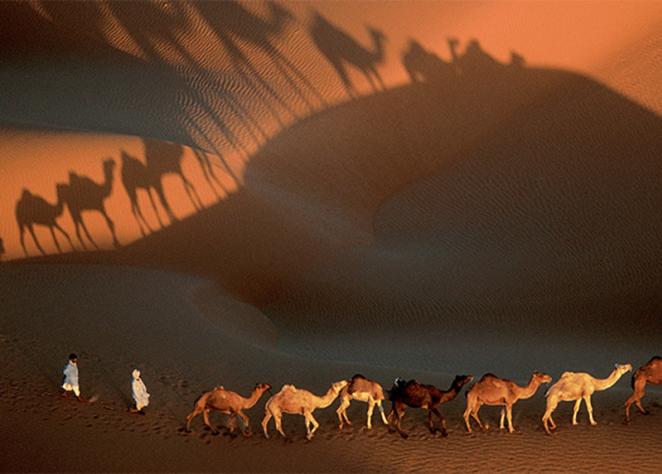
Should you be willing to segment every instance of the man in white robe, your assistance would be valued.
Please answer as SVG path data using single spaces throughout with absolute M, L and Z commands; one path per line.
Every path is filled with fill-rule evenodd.
M 76 354 L 73 353 L 69 355 L 69 360 L 63 371 L 64 378 L 62 387 L 65 391 L 63 395 L 67 396 L 69 392 L 73 392 L 78 400 L 81 401 L 79 383 L 79 375 L 77 361 L 78 359 Z
M 141 374 L 139 370 L 134 369 L 132 373 L 132 396 L 135 402 L 135 407 L 132 411 L 139 413 L 143 416 L 145 414 L 143 410 L 149 403 L 149 399 L 150 395 L 147 391 L 146 387 L 144 383 L 140 377 Z

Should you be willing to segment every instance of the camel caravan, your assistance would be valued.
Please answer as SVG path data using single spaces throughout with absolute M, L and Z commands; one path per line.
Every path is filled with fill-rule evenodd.
M 322 396 L 286 383 L 278 393 L 271 395 L 264 405 L 264 415 L 261 425 L 265 438 L 269 438 L 269 424 L 273 417 L 277 432 L 286 440 L 290 440 L 282 426 L 283 413 L 303 416 L 306 430 L 306 440 L 312 440 L 320 425 L 313 415 L 314 410 L 328 408 L 337 399 L 341 400 L 336 412 L 339 421 L 338 430 L 352 424 L 346 412 L 353 400 L 368 403 L 366 429 L 371 430 L 374 407 L 378 408 L 383 423 L 391 433 L 398 432 L 405 440 L 409 435 L 400 427 L 407 407 L 427 410 L 427 425 L 430 432 L 444 437 L 448 435 L 444 418 L 439 410 L 440 406 L 455 399 L 464 387 L 473 381 L 472 375 L 457 375 L 448 390 L 441 390 L 434 386 L 396 377 L 391 390 L 386 390 L 377 382 L 357 373 L 351 379 L 334 382 Z M 483 432 L 489 430 L 489 424 L 482 422 L 477 414 L 483 405 L 501 407 L 499 429 L 514 433 L 512 410 L 517 401 L 532 398 L 543 384 L 549 384 L 553 381 L 550 375 L 535 370 L 524 387 L 490 373 L 484 375 L 466 390 L 466 408 L 462 416 L 468 433 L 472 433 L 471 418 Z M 616 364 L 610 375 L 602 380 L 584 372 L 565 372 L 546 392 L 546 409 L 542 417 L 543 429 L 550 435 L 557 426 L 551 415 L 561 401 L 574 401 L 572 425 L 578 425 L 577 417 L 582 401 L 586 404 L 590 425 L 595 426 L 591 397 L 594 392 L 606 390 L 616 384 L 623 375 L 633 370 L 631 364 Z M 204 424 L 216 435 L 219 431 L 210 423 L 209 414 L 215 410 L 230 416 L 228 434 L 235 438 L 236 418 L 240 418 L 244 426 L 243 434 L 248 437 L 252 435 L 248 417 L 243 411 L 253 408 L 265 392 L 271 393 L 271 385 L 261 382 L 247 398 L 218 386 L 196 399 L 193 411 L 186 417 L 186 431 L 190 432 L 191 421 L 198 415 L 203 414 Z M 656 356 L 633 373 L 631 384 L 634 391 L 625 403 L 625 423 L 630 421 L 630 405 L 635 404 L 641 413 L 648 414 L 641 404 L 646 384 L 662 384 L 662 357 Z M 382 403 L 388 399 L 392 408 L 386 416 Z M 434 425 L 435 416 L 439 426 Z

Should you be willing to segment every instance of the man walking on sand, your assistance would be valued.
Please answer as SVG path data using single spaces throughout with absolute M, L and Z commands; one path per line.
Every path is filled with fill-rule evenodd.
M 69 355 L 69 360 L 63 371 L 64 379 L 62 387 L 64 390 L 63 396 L 67 397 L 72 390 L 76 397 L 80 401 L 84 401 L 80 396 L 78 367 L 77 364 L 78 359 L 77 354 L 73 353 Z
M 132 373 L 132 396 L 135 402 L 135 408 L 131 408 L 131 412 L 140 414 L 145 416 L 145 412 L 143 410 L 149 403 L 149 399 L 150 395 L 147 391 L 146 387 L 140 376 L 141 372 L 135 368 Z

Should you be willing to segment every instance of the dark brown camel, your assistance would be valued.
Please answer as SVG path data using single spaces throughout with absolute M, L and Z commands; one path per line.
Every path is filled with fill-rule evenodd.
M 662 357 L 658 356 L 654 356 L 651 360 L 637 370 L 633 375 L 631 385 L 634 391 L 625 403 L 626 422 L 630 422 L 630 406 L 634 403 L 642 414 L 650 413 L 642 407 L 641 400 L 645 393 L 645 386 L 647 383 L 654 384 L 662 384 Z
M 83 211 L 97 211 L 102 214 L 112 235 L 114 247 L 119 247 L 119 243 L 115 232 L 115 226 L 113 222 L 106 211 L 104 201 L 111 195 L 116 163 L 111 157 L 103 162 L 104 182 L 98 183 L 85 176 L 81 176 L 73 172 L 69 172 L 69 182 L 60 189 L 66 189 L 64 195 L 64 199 L 74 222 L 76 234 L 81 245 L 85 250 L 86 246 L 81 235 L 80 229 L 82 228 L 89 241 L 98 249 L 99 247 L 93 239 L 83 219 L 82 215 Z
M 406 381 L 400 378 L 396 379 L 392 388 L 389 392 L 389 398 L 393 405 L 388 417 L 389 425 L 389 432 L 396 430 L 405 439 L 409 436 L 401 429 L 401 422 L 405 413 L 404 408 L 408 406 L 414 408 L 421 408 L 428 411 L 428 427 L 432 433 L 441 432 L 443 438 L 447 436 L 445 421 L 438 408 L 441 404 L 446 403 L 454 399 L 465 385 L 474 378 L 470 375 L 457 375 L 453 381 L 448 391 L 442 391 L 431 385 L 420 384 L 415 380 Z M 441 429 L 435 429 L 432 419 L 433 414 L 439 418 Z M 395 421 L 392 420 L 395 414 Z
M 190 424 L 193 419 L 200 414 L 203 414 L 204 424 L 211 429 L 214 434 L 218 433 L 216 429 L 210 424 L 209 417 L 210 411 L 219 411 L 230 416 L 230 435 L 234 436 L 236 425 L 236 417 L 239 416 L 244 426 L 244 430 L 243 434 L 246 436 L 251 436 L 251 431 L 248 418 L 242 411 L 252 408 L 259 400 L 265 391 L 271 391 L 271 385 L 264 383 L 257 384 L 249 397 L 243 397 L 235 392 L 225 389 L 221 386 L 203 394 L 196 402 L 193 410 L 187 417 L 186 431 L 190 431 Z
M 55 234 L 54 229 L 56 229 L 64 235 L 73 249 L 73 245 L 69 236 L 63 228 L 57 223 L 56 219 L 62 215 L 64 209 L 63 192 L 63 188 L 58 184 L 57 189 L 58 202 L 55 205 L 51 204 L 41 197 L 33 194 L 25 188 L 20 198 L 16 205 L 15 214 L 20 233 L 20 242 L 26 256 L 29 256 L 24 239 L 25 228 L 29 231 L 37 248 L 42 255 L 47 255 L 38 240 L 34 231 L 34 225 L 40 225 L 48 227 L 58 251 L 62 251 Z

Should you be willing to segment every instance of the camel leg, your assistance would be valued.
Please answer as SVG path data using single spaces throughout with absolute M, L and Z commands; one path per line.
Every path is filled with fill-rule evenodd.
M 501 408 L 500 415 L 500 424 L 499 429 L 501 430 L 505 429 L 505 424 L 504 426 L 505 418 L 505 409 L 503 408 Z
M 180 172 L 180 175 L 184 184 L 185 190 L 195 209 L 199 211 L 204 207 L 200 198 L 197 192 L 191 182 L 186 178 L 184 174 Z
M 52 238 L 58 251 L 58 253 L 62 253 L 62 250 L 56 237 L 53 226 L 49 226 L 49 229 L 52 236 Z
M 116 235 L 115 228 L 115 226 L 113 222 L 108 215 L 104 205 L 102 204 L 100 211 L 105 219 L 113 238 L 113 244 L 115 247 L 119 247 L 120 245 Z
M 303 413 L 306 420 L 307 430 L 308 432 L 307 439 L 311 441 L 315 433 L 319 427 L 319 423 L 316 421 L 311 412 L 307 411 Z M 313 427 L 310 431 L 308 427 L 311 423 Z
M 597 425 L 597 423 L 594 419 L 593 416 L 593 412 L 590 395 L 583 397 L 588 411 L 590 424 L 593 426 Z
M 472 433 L 469 418 L 471 414 L 472 408 L 469 401 L 468 400 L 467 405 L 467 406 L 463 414 L 463 420 L 464 418 L 466 428 L 469 433 Z
M 431 409 L 431 410 L 439 419 L 440 424 L 441 428 L 441 433 L 443 437 L 447 437 L 448 435 L 446 428 L 446 424 L 444 418 L 436 407 L 432 408 Z
M 487 430 L 489 428 L 487 425 L 483 424 L 479 418 L 478 413 L 482 405 L 478 405 L 471 414 L 473 419 L 476 421 L 479 426 L 479 428 L 483 431 Z
M 75 251 L 75 248 L 71 239 L 67 232 L 56 222 L 54 224 L 55 228 L 61 232 L 65 237 L 69 243 L 72 249 L 72 251 Z
M 250 421 L 247 415 L 245 415 L 241 410 L 237 412 L 237 414 L 242 422 L 244 427 L 243 434 L 246 438 L 252 436 L 252 431 L 250 427 Z
M 343 416 L 345 413 L 351 402 L 350 403 L 349 397 L 343 397 L 339 406 L 337 410 L 336 411 L 339 421 L 339 425 L 338 429 L 342 431 L 343 425 Z M 350 423 L 348 422 L 348 424 L 352 424 Z
M 26 257 L 30 256 L 29 255 L 26 248 L 24 238 L 25 230 L 25 226 L 21 224 L 19 224 L 20 236 L 20 243 L 24 251 Z
M 513 433 L 514 429 L 512 421 L 512 405 L 507 405 L 506 410 L 508 425 L 508 429 L 509 433 Z
M 405 414 L 404 408 L 402 405 L 394 403 L 391 413 L 389 416 L 389 421 L 394 414 L 395 416 L 395 422 L 388 425 L 389 432 L 393 432 L 395 429 L 404 439 L 408 439 L 408 434 L 402 430 L 401 425 L 401 421 Z
M 380 412 L 381 418 L 384 424 L 386 425 L 390 424 L 389 423 L 385 415 L 383 406 L 382 405 L 382 400 L 377 400 L 377 406 Z
M 155 184 L 154 188 L 158 196 L 160 201 L 168 216 L 171 222 L 171 223 L 179 220 L 175 216 L 164 194 L 162 182 L 159 179 L 159 182 Z
M 372 429 L 372 418 L 374 410 L 375 405 L 376 403 L 374 399 L 370 398 L 368 402 L 367 421 L 367 427 L 368 429 Z
M 546 410 L 542 418 L 543 425 L 545 430 L 547 434 L 551 434 L 550 425 L 553 430 L 556 426 L 555 422 L 553 421 L 552 414 L 558 405 L 558 401 L 554 399 L 548 398 L 547 401 L 547 405 Z
M 577 425 L 578 424 L 577 419 L 577 415 L 579 411 L 582 399 L 583 398 L 578 398 L 575 402 L 573 409 L 572 423 L 573 425 Z
M 283 438 L 288 439 L 288 437 L 283 430 L 282 425 L 282 414 L 278 414 L 274 415 L 274 419 L 277 431 L 280 433 Z
M 42 247 L 41 246 L 37 238 L 32 224 L 28 224 L 28 230 L 30 233 L 36 246 L 42 255 L 46 256 L 46 253 Z
M 265 415 L 261 423 L 261 424 L 265 438 L 269 439 L 268 428 L 268 424 L 272 416 L 271 412 L 269 410 L 265 410 Z
M 146 191 L 148 191 L 148 195 L 154 212 L 156 216 L 158 222 L 161 228 L 165 228 L 163 221 L 162 221 L 159 213 L 152 193 L 152 189 L 150 188 Z
M 76 219 L 74 222 L 75 228 L 75 232 L 79 242 L 84 250 L 87 250 L 87 248 L 81 236 L 79 223 Z
M 88 239 L 93 245 L 99 251 L 99 247 L 92 237 L 83 219 L 81 217 L 80 223 Z
M 200 414 L 203 410 L 198 409 L 197 405 L 192 412 L 187 416 L 186 421 L 187 419 L 186 431 L 190 433 L 190 425 L 193 419 Z
M 210 410 L 206 409 L 203 410 L 203 414 L 204 424 L 208 427 L 209 427 L 214 435 L 215 435 L 219 434 L 215 427 L 212 426 L 210 422 L 209 417 Z
M 626 421 L 630 422 L 630 417 L 629 413 L 630 409 L 630 406 L 634 403 L 642 414 L 648 414 L 648 411 L 644 409 L 641 400 L 645 394 L 645 388 L 646 382 L 644 378 L 640 378 L 635 381 L 634 386 L 634 390 L 633 394 L 629 397 L 625 404 L 626 417 Z

